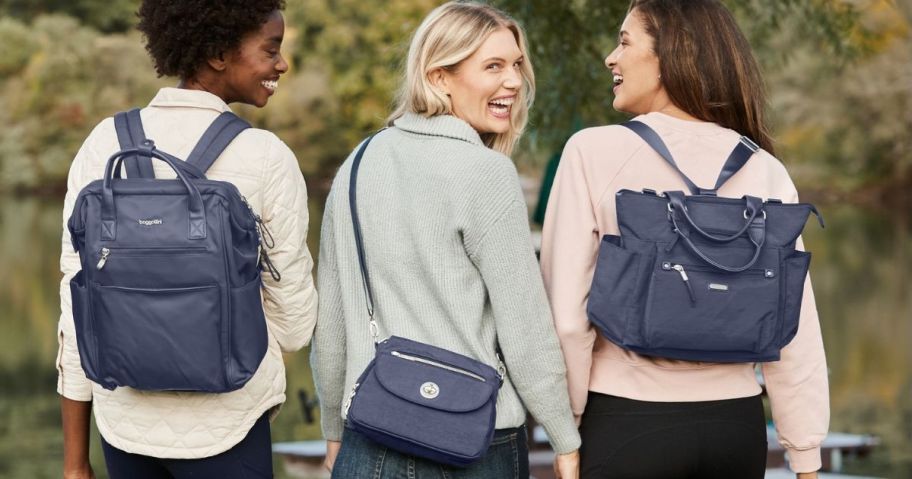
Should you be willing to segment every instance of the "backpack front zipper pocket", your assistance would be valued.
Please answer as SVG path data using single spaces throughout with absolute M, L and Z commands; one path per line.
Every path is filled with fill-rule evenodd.
M 206 247 L 168 247 L 146 248 L 111 248 L 105 247 L 101 248 L 99 260 L 96 265 L 97 270 L 102 270 L 111 256 L 123 257 L 143 257 L 165 255 L 187 255 L 202 254 L 208 251 Z
M 675 272 L 679 275 L 687 290 L 692 305 L 695 305 L 697 301 L 696 294 L 689 276 L 687 272 L 689 270 L 703 272 L 719 272 L 711 268 L 703 266 L 685 265 L 675 263 L 668 261 L 662 261 L 661 266 L 662 270 Z M 750 269 L 734 275 L 761 275 L 767 279 L 773 279 L 776 275 L 774 271 L 770 269 Z M 723 292 L 728 290 L 728 285 L 723 283 L 714 283 L 710 282 L 707 286 L 709 290 Z
M 482 382 L 486 382 L 486 380 L 481 376 L 463 369 L 452 366 L 432 360 L 420 357 L 402 353 L 392 350 L 391 355 L 398 358 L 435 367 L 467 376 Z

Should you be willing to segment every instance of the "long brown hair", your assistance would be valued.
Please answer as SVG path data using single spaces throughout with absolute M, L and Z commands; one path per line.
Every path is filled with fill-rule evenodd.
M 700 120 L 713 122 L 749 137 L 769 153 L 773 154 L 773 142 L 766 124 L 764 113 L 766 98 L 759 66 L 746 39 L 729 10 L 719 0 L 632 0 L 628 12 L 636 10 L 643 22 L 647 33 L 654 39 L 654 51 L 658 58 L 662 83 L 674 105 Z

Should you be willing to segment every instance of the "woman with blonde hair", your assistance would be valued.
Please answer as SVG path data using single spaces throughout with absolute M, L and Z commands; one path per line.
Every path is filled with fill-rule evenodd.
M 341 166 L 328 198 L 323 220 L 318 277 L 321 298 L 312 359 L 328 450 L 326 466 L 339 478 L 461 477 L 482 478 L 529 477 L 525 422 L 526 408 L 545 429 L 558 456 L 555 467 L 562 478 L 576 477 L 579 436 L 568 405 L 564 365 L 530 239 L 527 211 L 515 167 L 508 157 L 523 130 L 534 94 L 534 77 L 522 28 L 506 14 L 489 6 L 468 2 L 450 2 L 434 10 L 421 24 L 411 42 L 404 82 L 387 128 L 373 137 L 359 162 L 357 189 L 348 191 L 355 153 Z M 384 447 L 345 425 L 351 398 L 359 393 L 357 380 L 375 354 L 374 332 L 381 338 L 394 335 L 442 348 L 492 366 L 500 364 L 498 345 L 506 371 L 496 399 L 496 430 L 487 453 L 468 467 L 458 468 Z M 357 193 L 357 208 L 369 281 L 362 282 L 349 193 Z M 365 306 L 369 292 L 375 308 L 376 329 L 370 328 Z M 435 429 L 435 423 L 418 426 Z
M 662 156 L 630 129 L 617 125 L 586 129 L 574 135 L 565 147 L 550 198 L 543 231 L 542 268 L 566 362 L 572 409 L 581 422 L 581 476 L 585 478 L 764 478 L 767 453 L 767 427 L 753 362 L 696 362 L 639 354 L 599 333 L 588 320 L 587 309 L 600 311 L 593 279 L 596 269 L 628 275 L 622 283 L 630 292 L 662 276 L 679 279 L 683 289 L 663 290 L 656 286 L 647 308 L 660 309 L 667 298 L 689 290 L 691 301 L 717 305 L 734 300 L 725 295 L 731 275 L 706 274 L 701 284 L 698 265 L 687 275 L 683 265 L 645 256 L 629 267 L 599 256 L 599 241 L 618 239 L 621 190 L 668 192 L 685 189 L 680 171 L 698 185 L 712 185 L 736 144 L 755 143 L 744 166 L 716 188 L 720 197 L 739 198 L 748 195 L 796 204 L 798 194 L 783 164 L 773 154 L 773 144 L 764 121 L 764 94 L 760 72 L 749 45 L 730 12 L 717 0 L 633 0 L 620 30 L 618 47 L 604 60 L 613 80 L 614 109 L 634 115 L 668 146 Z M 814 478 L 821 465 L 820 443 L 827 434 L 829 410 L 826 360 L 811 283 L 798 276 L 800 314 L 795 338 L 780 351 L 780 360 L 761 363 L 777 434 L 799 479 Z M 627 329 L 664 340 L 637 308 L 638 293 L 628 292 L 625 304 L 612 305 L 614 314 L 625 315 Z M 693 318 L 693 308 L 676 310 L 664 308 L 683 328 L 725 343 L 725 333 Z M 659 255 L 682 251 L 683 244 L 661 244 Z M 643 239 L 622 234 L 624 243 L 631 245 Z M 773 278 L 774 270 L 761 271 L 762 277 Z

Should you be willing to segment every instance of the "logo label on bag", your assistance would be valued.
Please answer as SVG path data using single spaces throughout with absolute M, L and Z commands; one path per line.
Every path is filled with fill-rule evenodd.
M 708 286 L 711 291 L 725 292 L 729 290 L 729 286 L 724 284 L 710 283 Z
M 433 382 L 426 382 L 422 384 L 419 390 L 421 396 L 427 399 L 432 399 L 436 398 L 439 394 L 439 389 L 438 385 Z
M 163 220 L 159 218 L 154 218 L 150 219 L 139 219 L 138 221 L 140 225 L 147 226 L 163 225 Z

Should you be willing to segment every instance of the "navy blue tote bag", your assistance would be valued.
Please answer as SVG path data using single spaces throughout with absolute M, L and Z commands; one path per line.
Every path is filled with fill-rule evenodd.
M 108 389 L 126 386 L 140 390 L 226 392 L 240 388 L 254 375 L 267 349 L 267 333 L 260 293 L 260 222 L 232 183 L 205 179 L 204 172 L 233 138 L 249 125 L 227 112 L 210 126 L 187 163 L 159 150 L 142 133 L 138 110 L 115 117 L 122 145 L 129 146 L 108 159 L 103 179 L 92 182 L 80 192 L 68 224 L 74 249 L 79 253 L 82 268 L 70 282 L 73 315 L 81 362 L 88 378 Z M 178 174 L 175 180 L 155 179 L 150 168 L 152 160 L 165 162 Z M 121 169 L 125 162 L 130 178 L 121 178 Z
M 745 136 L 730 155 L 713 189 L 700 189 L 680 171 L 660 137 L 644 123 L 633 121 L 623 124 L 641 137 L 680 174 L 691 193 L 621 190 L 615 195 L 620 236 L 606 235 L 602 238 L 587 309 L 590 322 L 610 341 L 637 354 L 681 360 L 730 363 L 775 361 L 797 332 L 804 285 L 811 253 L 795 250 L 795 244 L 811 212 L 820 216 L 813 204 L 784 204 L 780 201 L 749 196 L 738 199 L 717 197 L 715 192 L 744 165 L 759 148 Z

